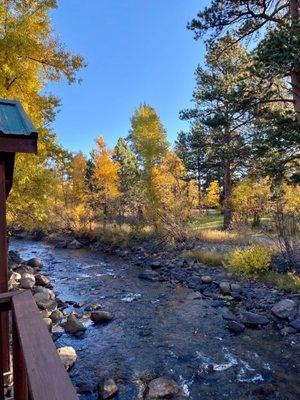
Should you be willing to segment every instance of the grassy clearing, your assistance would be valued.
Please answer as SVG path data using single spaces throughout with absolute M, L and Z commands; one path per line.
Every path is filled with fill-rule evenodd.
M 217 212 L 209 212 L 208 214 L 195 216 L 193 220 L 189 225 L 187 228 L 188 232 L 192 233 L 196 233 L 202 230 L 209 229 L 221 229 L 223 222 L 223 215 Z
M 181 255 L 182 257 L 191 259 L 196 260 L 206 265 L 214 267 L 219 266 L 221 266 L 224 259 L 224 253 L 217 252 L 209 250 L 195 250 L 193 251 L 187 251 L 182 253 Z

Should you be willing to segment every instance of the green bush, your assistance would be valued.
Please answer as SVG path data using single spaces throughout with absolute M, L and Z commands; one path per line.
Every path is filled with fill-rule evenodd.
M 249 275 L 256 275 L 262 272 L 268 271 L 270 265 L 271 259 L 271 251 L 264 246 L 260 245 L 256 245 L 245 249 L 241 248 L 237 248 L 231 251 L 226 255 L 225 260 L 225 266 L 226 266 L 235 270 L 238 272 Z

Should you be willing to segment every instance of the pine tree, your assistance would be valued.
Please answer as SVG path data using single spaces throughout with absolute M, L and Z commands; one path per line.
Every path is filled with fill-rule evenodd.
M 196 39 L 211 33 L 210 38 L 213 42 L 216 38 L 228 33 L 229 28 L 236 42 L 240 41 L 259 40 L 258 45 L 257 58 L 258 74 L 261 79 L 262 87 L 268 88 L 274 79 L 290 77 L 290 98 L 280 96 L 272 97 L 271 102 L 286 103 L 293 102 L 295 114 L 299 123 L 300 119 L 300 25 L 300 0 L 270 0 L 245 0 L 241 1 L 229 0 L 213 0 L 211 4 L 198 13 L 198 16 L 189 23 L 188 27 L 195 32 Z
M 137 160 L 134 153 L 127 144 L 125 138 L 120 138 L 117 143 L 114 149 L 113 156 L 114 161 L 118 162 L 119 166 L 119 171 L 118 171 L 120 179 L 120 191 L 123 193 L 128 193 L 132 191 L 136 185 L 139 177 L 139 172 L 137 164 Z
M 192 121 L 192 128 L 197 124 L 205 132 L 204 141 L 198 144 L 205 153 L 205 163 L 209 170 L 220 175 L 223 191 L 224 229 L 229 229 L 232 219 L 232 204 L 231 200 L 233 180 L 236 173 L 243 170 L 248 164 L 250 151 L 249 144 L 252 131 L 251 121 L 252 115 L 247 108 L 249 98 L 248 93 L 252 86 L 248 73 L 249 59 L 246 50 L 238 44 L 233 44 L 233 39 L 228 35 L 219 42 L 212 44 L 206 56 L 206 69 L 198 67 L 196 71 L 196 88 L 193 95 L 195 107 L 181 112 L 181 118 Z M 230 44 L 230 49 L 225 52 Z

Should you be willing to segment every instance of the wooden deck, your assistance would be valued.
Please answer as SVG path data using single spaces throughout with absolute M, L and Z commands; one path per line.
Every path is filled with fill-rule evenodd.
M 11 337 L 13 380 L 13 400 L 78 400 L 77 394 L 59 357 L 55 346 L 45 324 L 42 319 L 32 295 L 30 291 L 20 291 L 0 294 L 0 314 L 9 313 L 11 318 Z M 3 374 L 4 370 L 2 354 L 0 354 L 0 400 L 4 400 L 4 381 Z M 4 347 L 1 344 L 2 338 L 0 336 L 0 349 Z

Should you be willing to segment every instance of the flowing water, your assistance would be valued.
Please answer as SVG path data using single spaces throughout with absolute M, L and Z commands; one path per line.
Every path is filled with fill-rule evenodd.
M 73 346 L 78 354 L 78 359 L 71 372 L 73 382 L 86 382 L 96 386 L 99 380 L 99 371 L 104 371 L 116 380 L 120 389 L 117 399 L 126 400 L 138 398 L 139 378 L 149 372 L 172 377 L 182 386 L 186 399 L 228 399 L 233 400 L 254 398 L 253 391 L 260 382 L 272 382 L 276 388 L 275 399 L 300 399 L 299 376 L 299 344 L 281 336 L 270 328 L 262 330 L 247 330 L 243 335 L 233 336 L 225 329 L 225 322 L 221 316 L 227 309 L 220 307 L 214 307 L 214 301 L 206 298 L 189 289 L 175 286 L 167 282 L 150 282 L 138 279 L 141 269 L 119 259 L 86 250 L 73 251 L 56 249 L 42 242 L 12 241 L 9 248 L 19 251 L 25 260 L 36 256 L 44 262 L 43 273 L 49 275 L 55 291 L 61 300 L 83 303 L 82 308 L 76 311 L 80 313 L 89 303 L 100 303 L 103 309 L 112 312 L 114 320 L 107 325 L 96 325 L 86 321 L 87 331 L 79 338 L 64 333 L 56 342 L 57 346 Z M 97 399 L 96 393 L 80 397 L 85 400 Z

